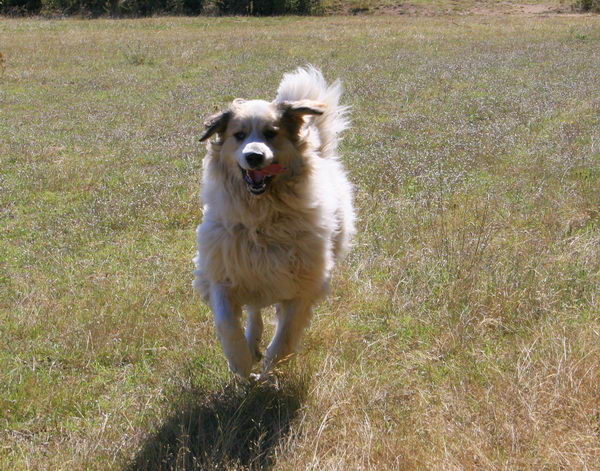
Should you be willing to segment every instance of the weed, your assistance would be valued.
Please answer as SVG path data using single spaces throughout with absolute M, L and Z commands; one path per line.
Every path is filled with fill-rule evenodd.
M 137 66 L 144 65 L 155 65 L 155 60 L 153 56 L 151 47 L 146 44 L 142 43 L 141 41 L 137 41 L 122 48 L 121 52 L 125 60 L 128 64 Z

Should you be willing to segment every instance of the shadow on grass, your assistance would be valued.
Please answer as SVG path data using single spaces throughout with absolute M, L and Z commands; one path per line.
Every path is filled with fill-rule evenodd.
M 134 460 L 126 469 L 130 471 L 146 470 L 150 471 L 185 470 L 260 470 L 269 469 L 274 465 L 274 449 L 289 434 L 291 422 L 297 414 L 306 396 L 307 386 L 306 381 L 296 380 L 275 386 L 268 384 L 252 384 L 248 385 L 228 384 L 217 392 L 195 391 L 186 392 L 173 410 L 175 411 L 146 442 Z

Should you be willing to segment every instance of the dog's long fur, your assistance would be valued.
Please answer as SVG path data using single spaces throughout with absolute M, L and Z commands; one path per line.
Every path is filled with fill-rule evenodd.
M 208 119 L 202 141 L 216 133 L 218 139 L 210 142 L 203 165 L 202 196 L 204 207 L 203 220 L 197 231 L 198 254 L 194 260 L 196 266 L 194 286 L 209 304 L 214 312 L 217 332 L 232 371 L 243 377 L 249 377 L 253 364 L 261 359 L 259 347 L 262 333 L 261 309 L 276 303 L 278 322 L 275 335 L 267 350 L 263 366 L 263 373 L 293 353 L 303 330 L 309 322 L 313 307 L 326 293 L 334 264 L 347 250 L 354 231 L 354 212 L 352 204 L 352 189 L 336 153 L 339 134 L 347 127 L 346 108 L 339 105 L 341 86 L 338 81 L 329 87 L 318 70 L 310 67 L 284 75 L 274 102 L 235 100 L 227 110 Z M 248 164 L 244 158 L 248 149 L 261 152 L 286 170 L 280 174 L 270 176 L 266 191 L 260 195 L 253 194 L 243 176 Z M 245 336 L 241 326 L 242 306 L 247 308 L 248 315 Z M 267 128 L 277 135 L 267 137 Z

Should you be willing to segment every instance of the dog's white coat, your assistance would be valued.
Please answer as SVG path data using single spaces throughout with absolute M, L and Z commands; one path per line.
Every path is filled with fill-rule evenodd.
M 203 220 L 197 231 L 198 254 L 194 260 L 196 266 L 194 286 L 210 305 L 214 313 L 217 332 L 232 371 L 244 377 L 249 376 L 254 363 L 260 360 L 259 348 L 263 327 L 260 309 L 276 303 L 278 321 L 275 335 L 267 350 L 263 366 L 263 373 L 293 353 L 303 330 L 309 323 L 313 307 L 326 293 L 334 264 L 347 250 L 354 231 L 354 212 L 352 204 L 352 189 L 336 153 L 339 133 L 347 127 L 346 108 L 340 106 L 341 85 L 337 82 L 329 87 L 319 71 L 311 67 L 284 75 L 274 102 L 236 100 L 231 106 L 225 128 L 219 130 L 219 142 L 210 142 L 203 165 L 202 196 L 204 207 Z M 266 151 L 268 162 L 274 161 L 286 168 L 286 172 L 273 178 L 266 192 L 258 196 L 249 193 L 238 166 L 245 168 L 243 153 L 248 146 Z M 285 133 L 281 120 L 281 110 L 287 103 L 314 103 L 323 114 L 309 113 L 298 118 L 302 124 L 293 137 Z M 261 136 L 261 130 L 266 126 L 274 127 L 280 132 L 271 141 Z M 248 312 L 245 336 L 241 324 L 244 305 Z M 247 137 L 241 142 L 233 135 L 242 129 Z

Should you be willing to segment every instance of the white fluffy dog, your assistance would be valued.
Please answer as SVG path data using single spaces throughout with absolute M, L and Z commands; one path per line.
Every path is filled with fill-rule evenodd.
M 228 109 L 209 118 L 200 140 L 204 141 L 216 134 L 217 139 L 208 143 L 208 152 L 203 163 L 202 198 L 204 206 L 203 220 L 197 231 L 198 254 L 194 260 L 196 266 L 194 286 L 213 309 L 217 333 L 232 371 L 243 377 L 249 377 L 253 364 L 261 360 L 260 345 L 263 328 L 261 309 L 276 303 L 277 325 L 275 336 L 267 349 L 263 365 L 263 374 L 295 352 L 302 330 L 309 324 L 313 307 L 326 293 L 334 264 L 347 249 L 354 231 L 354 212 L 352 204 L 352 189 L 336 153 L 339 133 L 347 127 L 346 108 L 339 105 L 342 85 L 337 81 L 329 87 L 318 69 L 310 67 L 284 75 L 274 101 L 235 99 Z M 244 334 L 241 322 L 243 305 L 247 307 L 247 326 Z

